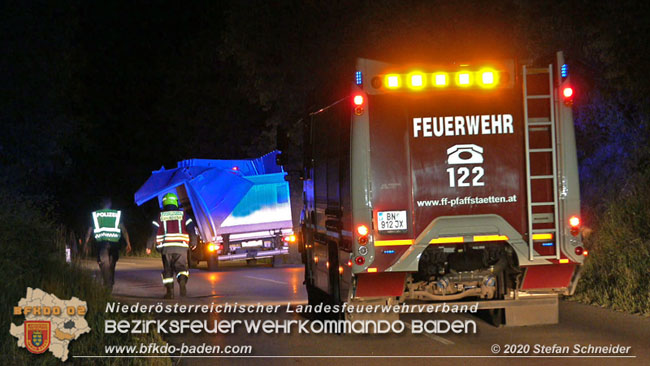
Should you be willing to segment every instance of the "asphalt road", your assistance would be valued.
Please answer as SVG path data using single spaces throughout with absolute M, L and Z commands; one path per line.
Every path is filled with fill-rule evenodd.
M 241 365 L 256 364 L 273 365 L 390 364 L 430 364 L 481 365 L 489 364 L 540 365 L 554 364 L 589 365 L 599 364 L 616 365 L 650 365 L 650 319 L 568 301 L 560 301 L 560 323 L 555 325 L 520 327 L 494 327 L 473 314 L 409 314 L 399 317 L 406 325 L 415 320 L 469 320 L 477 322 L 476 334 L 414 334 L 408 329 L 399 334 L 366 335 L 300 334 L 295 327 L 289 334 L 251 334 L 242 327 L 233 334 L 197 334 L 189 333 L 165 337 L 169 343 L 178 346 L 218 345 L 223 353 L 225 346 L 252 346 L 248 356 L 200 353 L 201 357 L 173 357 L 175 364 L 183 365 L 226 364 Z M 209 272 L 204 269 L 192 269 L 188 288 L 188 297 L 184 299 L 161 300 L 164 293 L 160 280 L 160 259 L 127 258 L 118 263 L 114 295 L 120 301 L 127 303 L 155 304 L 162 301 L 166 304 L 270 304 L 280 306 L 277 312 L 258 314 L 217 313 L 167 316 L 167 319 L 234 320 L 250 321 L 265 320 L 307 320 L 308 316 L 285 311 L 288 302 L 294 312 L 300 304 L 306 304 L 306 293 L 302 284 L 304 271 L 300 266 L 288 265 L 273 268 L 267 264 L 248 266 L 244 263 L 228 263 L 215 272 Z M 586 355 L 574 352 L 576 346 L 617 346 L 630 347 L 624 358 L 598 353 Z M 568 352 L 552 353 L 553 345 L 570 347 Z M 523 352 L 517 355 L 504 355 L 507 348 Z M 542 346 L 549 346 L 547 353 L 542 354 Z

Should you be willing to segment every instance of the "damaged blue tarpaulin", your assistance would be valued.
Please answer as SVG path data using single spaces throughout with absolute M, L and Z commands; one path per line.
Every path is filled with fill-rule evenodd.
M 281 179 L 280 184 L 285 183 L 283 178 L 285 174 L 275 161 L 278 152 L 275 151 L 256 159 L 244 160 L 223 160 L 193 159 L 180 161 L 177 168 L 173 169 L 153 171 L 151 176 L 135 194 L 135 203 L 141 205 L 150 200 L 157 198 L 160 206 L 162 196 L 169 192 L 177 193 L 182 202 L 190 202 L 191 210 L 198 224 L 203 238 L 209 240 L 215 240 L 223 221 L 230 216 L 250 190 L 264 176 L 270 177 L 275 176 L 275 180 Z

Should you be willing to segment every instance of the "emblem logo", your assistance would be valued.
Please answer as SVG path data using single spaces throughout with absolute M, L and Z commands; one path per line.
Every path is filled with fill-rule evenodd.
M 31 353 L 38 354 L 44 353 L 50 347 L 51 333 L 51 325 L 50 321 L 24 321 L 25 346 Z

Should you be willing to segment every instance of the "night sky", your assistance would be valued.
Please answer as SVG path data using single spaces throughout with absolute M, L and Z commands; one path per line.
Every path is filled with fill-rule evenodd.
M 380 1 L 245 1 L 159 2 L 68 1 L 64 2 L 6 1 L 0 6 L 2 45 L 0 68 L 2 95 L 0 99 L 0 162 L 2 189 L 33 198 L 69 228 L 82 233 L 90 211 L 98 206 L 102 197 L 111 196 L 114 206 L 126 209 L 127 226 L 138 239 L 155 207 L 136 208 L 132 196 L 152 171 L 188 158 L 245 158 L 258 156 L 275 149 L 275 129 L 279 124 L 289 130 L 295 154 L 300 145 L 297 121 L 306 114 L 345 96 L 353 71 L 353 60 L 358 56 L 395 60 L 502 56 L 537 59 L 564 49 L 576 83 L 576 118 L 584 200 L 593 207 L 610 192 L 605 183 L 647 168 L 648 106 L 650 51 L 647 39 L 650 15 L 648 2 L 627 1 Z

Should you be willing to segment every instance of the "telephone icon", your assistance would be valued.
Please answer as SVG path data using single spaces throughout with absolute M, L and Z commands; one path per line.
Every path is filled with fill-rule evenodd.
M 483 155 L 483 148 L 477 145 L 471 144 L 459 144 L 451 147 L 447 149 L 448 159 L 448 164 L 452 165 L 463 164 L 480 164 L 484 162 Z

